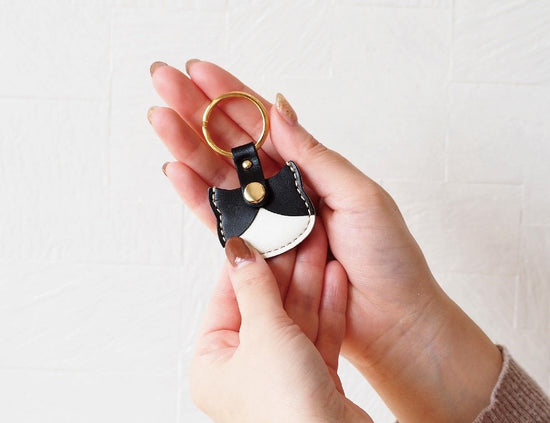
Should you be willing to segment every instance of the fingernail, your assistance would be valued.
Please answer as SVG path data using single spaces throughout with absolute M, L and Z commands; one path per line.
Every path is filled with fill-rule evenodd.
M 190 67 L 193 63 L 200 62 L 200 59 L 190 59 L 185 63 L 186 72 L 189 76 L 190 73 Z
M 162 167 L 162 171 L 166 177 L 168 177 L 166 169 L 167 167 L 170 163 L 171 162 L 165 162 Z
M 237 267 L 242 264 L 248 262 L 254 261 L 254 254 L 247 245 L 241 238 L 237 237 L 232 237 L 226 242 L 225 249 L 226 255 L 229 262 L 233 267 Z
M 150 124 L 151 123 L 152 125 L 152 118 L 154 111 L 156 108 L 156 106 L 153 106 L 149 108 L 147 114 L 147 118 Z
M 276 99 L 276 108 L 280 115 L 291 125 L 295 125 L 298 119 L 296 113 L 283 95 L 277 92 Z
M 161 61 L 157 61 L 153 63 L 152 63 L 150 67 L 150 73 L 152 77 L 154 73 L 159 67 L 166 66 L 167 64 Z

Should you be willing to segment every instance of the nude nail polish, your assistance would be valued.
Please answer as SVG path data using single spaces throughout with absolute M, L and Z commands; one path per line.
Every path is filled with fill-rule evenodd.
M 168 176 L 166 170 L 167 166 L 171 163 L 169 162 L 165 162 L 162 167 L 162 171 L 167 178 Z
M 280 92 L 276 96 L 276 100 L 275 102 L 276 108 L 280 115 L 291 125 L 295 125 L 298 119 L 296 113 L 284 96 Z
M 237 267 L 242 264 L 248 262 L 254 261 L 254 254 L 247 245 L 244 240 L 238 237 L 232 237 L 226 242 L 225 249 L 226 255 L 229 262 L 233 267 Z
M 200 59 L 189 59 L 186 63 L 185 65 L 186 71 L 187 74 L 190 75 L 190 67 L 193 63 L 200 62 Z
M 147 118 L 150 124 L 151 123 L 152 125 L 152 118 L 154 111 L 156 108 L 156 106 L 153 106 L 149 108 L 147 114 Z
M 158 68 L 165 66 L 167 66 L 167 64 L 161 61 L 157 61 L 153 63 L 152 63 L 150 67 L 150 73 L 152 77 L 154 73 Z

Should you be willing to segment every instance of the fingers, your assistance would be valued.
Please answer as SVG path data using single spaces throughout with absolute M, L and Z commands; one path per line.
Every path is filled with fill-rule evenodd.
M 239 344 L 239 330 L 241 323 L 241 318 L 239 310 L 232 286 L 228 275 L 227 268 L 224 268 L 219 281 L 215 287 L 207 307 L 200 329 L 195 350 L 194 363 L 191 367 L 196 370 L 201 367 L 199 358 L 207 356 L 213 353 L 220 359 L 229 359 Z M 197 375 L 192 375 L 193 380 L 202 380 L 203 374 L 197 379 Z
M 243 91 L 248 93 L 260 100 L 269 112 L 272 104 L 259 95 L 230 73 L 215 64 L 203 61 L 194 61 L 188 65 L 188 71 L 192 81 L 210 98 L 215 98 L 224 93 L 232 91 Z M 258 110 L 254 107 L 249 107 L 243 110 L 242 103 L 230 102 L 221 102 L 220 106 L 224 112 L 246 132 L 251 139 L 257 139 L 261 132 L 262 122 Z M 266 143 L 263 148 L 271 158 L 280 163 L 283 162 L 279 154 L 270 143 Z
M 290 107 L 286 101 L 282 103 L 278 101 L 278 107 L 271 108 L 271 138 L 274 145 L 285 161 L 293 160 L 301 170 L 307 182 L 324 201 L 327 206 L 333 209 L 339 209 L 360 206 L 363 200 L 362 192 L 368 193 L 378 185 L 367 177 L 347 160 L 334 151 L 328 149 L 317 141 L 302 127 L 297 123 L 293 123 L 284 117 L 283 111 L 279 112 L 278 108 L 284 110 L 285 106 Z
M 233 288 L 230 281 L 227 268 L 224 267 L 219 281 L 214 289 L 209 303 L 206 309 L 205 316 L 200 331 L 202 336 L 215 332 L 228 330 L 238 332 L 241 322 L 241 318 L 238 307 Z
M 179 115 L 202 140 L 202 115 L 212 98 L 208 97 L 196 84 L 180 71 L 168 65 L 163 65 L 155 69 L 152 75 L 154 87 L 167 104 Z M 224 101 L 213 111 L 208 127 L 213 139 L 222 149 L 229 150 L 233 147 L 255 141 L 250 135 L 222 111 L 231 101 Z M 261 150 L 260 157 L 265 172 L 269 177 L 281 167 Z M 252 104 L 232 105 L 242 112 L 243 107 L 251 108 Z M 258 113 L 255 119 L 261 119 Z M 213 79 L 210 83 L 216 83 Z
M 277 101 L 277 107 L 272 107 L 266 100 L 261 99 L 270 111 L 271 123 L 271 142 L 265 144 L 260 154 L 266 176 L 271 176 L 279 170 L 283 161 L 294 160 L 302 170 L 307 183 L 323 198 L 326 205 L 333 209 L 339 209 L 360 206 L 364 196 L 357 193 L 368 194 L 379 187 L 343 157 L 321 145 L 293 119 L 284 118 L 284 112 L 292 109 L 286 101 Z M 192 80 L 176 69 L 167 65 L 156 67 L 153 73 L 153 82 L 157 90 L 170 107 L 174 109 L 200 140 L 203 111 L 213 98 L 227 91 L 242 90 L 260 97 L 232 75 L 214 64 L 206 62 L 195 61 L 189 64 L 189 70 Z M 214 138 L 224 147 L 239 145 L 253 141 L 257 135 L 260 124 L 260 116 L 251 105 L 245 106 L 230 101 L 220 103 L 220 110 L 209 127 Z M 187 163 L 187 157 L 185 162 L 201 176 L 205 167 L 220 169 L 207 161 L 201 164 Z M 193 149 L 193 137 L 188 136 L 184 139 L 171 143 L 174 152 L 187 147 L 177 147 L 177 143 L 190 142 Z M 210 178 L 204 178 L 210 184 Z
M 288 314 L 313 343 L 317 337 L 319 320 L 319 308 L 323 286 L 323 279 L 325 271 L 327 252 L 327 240 L 322 223 L 318 221 L 314 229 L 308 238 L 300 245 L 296 254 L 296 260 L 292 277 L 285 301 L 285 309 Z
M 296 257 L 296 249 L 289 250 L 283 254 L 270 258 L 268 263 L 278 283 L 282 301 L 286 298 L 290 283 Z
M 212 211 L 207 197 L 208 185 L 191 169 L 186 164 L 178 162 L 166 163 L 164 169 L 166 175 L 182 199 L 206 226 L 212 231 L 216 231 L 216 219 Z
M 241 314 L 242 322 L 241 332 L 245 332 L 247 327 L 253 327 L 260 322 L 271 321 L 286 315 L 283 308 L 278 285 L 272 272 L 262 256 L 250 247 L 240 238 L 235 237 L 228 240 L 225 249 L 229 265 L 229 274 Z
M 318 335 L 315 344 L 328 367 L 336 371 L 338 367 L 338 360 L 340 349 L 345 333 L 348 283 L 347 276 L 344 269 L 340 263 L 336 261 L 332 261 L 327 264 L 325 272 L 324 284 L 319 312 L 319 326 Z
M 372 418 L 362 409 L 350 400 L 347 398 L 345 398 L 346 406 L 343 421 L 350 421 L 364 423 L 373 423 Z
M 153 127 L 175 159 L 185 164 L 192 169 L 205 181 L 211 185 L 232 187 L 238 184 L 238 179 L 234 167 L 226 162 L 220 155 L 215 153 L 179 116 L 176 112 L 169 108 L 163 107 L 153 107 L 148 114 L 151 123 Z
M 177 69 L 167 65 L 156 69 L 152 75 L 153 84 L 156 90 L 166 103 L 180 115 L 197 134 L 202 134 L 201 125 L 203 112 L 210 101 L 205 95 L 190 79 Z M 227 119 L 224 119 L 227 125 L 228 135 L 232 137 L 238 136 L 242 140 L 243 134 L 236 125 L 232 125 Z

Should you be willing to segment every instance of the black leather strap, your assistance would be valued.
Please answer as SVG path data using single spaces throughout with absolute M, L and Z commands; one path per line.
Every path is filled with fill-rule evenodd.
M 266 190 L 266 194 L 262 201 L 255 204 L 245 203 L 253 207 L 258 208 L 265 204 L 268 199 L 269 195 L 266 184 L 265 179 L 261 165 L 254 143 L 251 143 L 233 148 L 231 151 L 238 175 L 241 187 L 241 191 L 244 197 L 244 190 L 246 186 L 252 182 L 257 182 L 262 184 Z M 243 162 L 248 161 L 250 161 L 251 165 L 247 170 L 243 166 Z

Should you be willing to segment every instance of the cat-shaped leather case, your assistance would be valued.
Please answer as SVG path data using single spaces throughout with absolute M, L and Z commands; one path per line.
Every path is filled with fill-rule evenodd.
M 217 233 L 223 247 L 229 238 L 237 236 L 242 238 L 266 258 L 281 254 L 300 244 L 312 231 L 315 221 L 315 213 L 314 206 L 304 190 L 300 173 L 295 163 L 290 161 L 274 176 L 265 180 L 255 145 L 251 143 L 231 150 L 241 186 L 242 187 L 230 190 L 213 187 L 209 188 L 209 201 L 217 220 Z
M 231 237 L 241 237 L 266 258 L 281 254 L 300 244 L 311 232 L 315 223 L 315 213 L 314 206 L 304 190 L 300 173 L 295 163 L 290 161 L 273 177 L 265 179 L 257 151 L 266 140 L 269 132 L 269 121 L 266 109 L 262 102 L 249 93 L 237 91 L 233 91 L 220 95 L 208 105 L 203 114 L 202 129 L 206 142 L 216 152 L 224 156 L 232 157 L 239 178 L 240 188 L 226 189 L 211 187 L 208 193 L 210 205 L 217 219 L 217 234 L 223 247 Z M 229 152 L 219 147 L 213 140 L 208 129 L 209 117 L 214 107 L 221 101 L 232 97 L 244 98 L 255 104 L 261 114 L 263 123 L 262 134 L 256 143 L 251 143 L 234 148 Z

